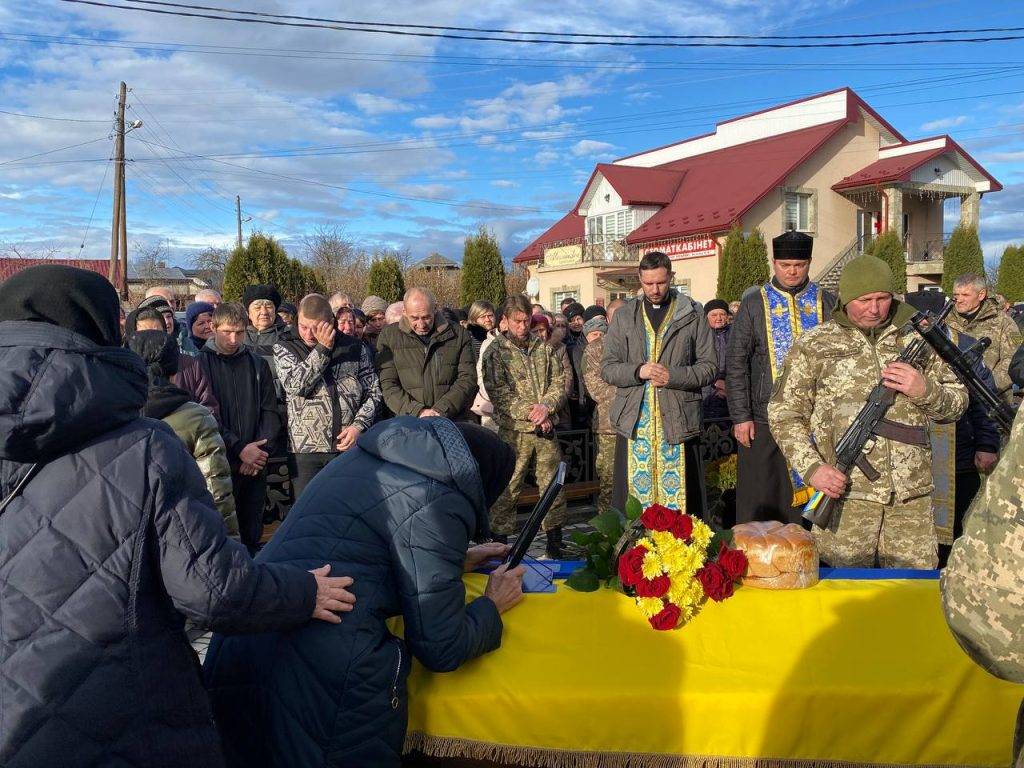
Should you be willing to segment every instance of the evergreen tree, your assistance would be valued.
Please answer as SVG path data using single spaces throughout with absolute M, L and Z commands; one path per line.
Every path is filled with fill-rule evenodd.
M 738 300 L 739 297 L 734 298 L 729 295 L 729 286 L 728 282 L 729 272 L 729 264 L 740 256 L 739 254 L 743 247 L 744 239 L 742 231 L 737 222 L 730 229 L 722 249 L 718 270 L 716 296 L 721 299 L 728 301 Z
M 460 303 L 464 306 L 478 300 L 486 300 L 498 307 L 506 298 L 505 281 L 505 270 L 497 240 L 492 232 L 481 226 L 475 234 L 467 237 L 465 241 L 461 274 Z
M 897 293 L 905 293 L 907 288 L 906 257 L 901 240 L 895 231 L 889 230 L 879 236 L 871 242 L 865 252 L 875 256 L 888 264 L 893 272 L 893 290 Z
M 325 291 L 324 283 L 311 268 L 296 259 L 289 258 L 283 246 L 273 237 L 254 231 L 243 248 L 234 250 L 225 267 L 223 296 L 226 301 L 240 301 L 246 287 L 259 284 L 269 284 L 277 288 L 283 299 L 297 303 L 308 293 Z
M 998 269 L 997 292 L 1003 295 L 1011 304 L 1024 301 L 1024 245 L 1008 245 L 1003 252 Z
M 770 272 L 767 257 L 767 246 L 759 229 L 755 228 L 744 240 L 742 246 L 729 261 L 728 270 L 723 298 L 729 301 L 740 300 L 745 290 L 750 287 L 764 284 L 768 280 Z
M 985 275 L 983 254 L 976 228 L 961 225 L 954 230 L 943 252 L 943 268 L 942 289 L 948 296 L 952 296 L 954 281 L 959 277 L 966 274 Z
M 397 259 L 389 257 L 375 259 L 370 268 L 367 281 L 367 295 L 375 295 L 380 297 L 390 304 L 401 300 L 405 292 L 405 288 L 401 266 Z

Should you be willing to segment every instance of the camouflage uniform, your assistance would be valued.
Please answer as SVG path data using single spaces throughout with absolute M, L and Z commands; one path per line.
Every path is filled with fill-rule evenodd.
M 1000 310 L 994 298 L 986 298 L 971 320 L 954 311 L 947 317 L 947 325 L 955 331 L 979 339 L 986 337 L 990 338 L 991 344 L 984 354 L 984 363 L 993 373 L 997 390 L 1008 404 L 1012 404 L 1012 383 L 1009 373 L 1009 366 L 1014 355 L 1022 342 L 1022 335 L 1015 321 L 1007 314 Z
M 516 505 L 525 475 L 532 459 L 536 457 L 535 471 L 539 485 L 544 488 L 551 480 L 562 454 L 556 436 L 538 436 L 527 416 L 533 405 L 539 403 L 547 406 L 552 421 L 566 400 L 564 370 L 556 354 L 546 343 L 531 335 L 523 348 L 501 333 L 487 348 L 483 361 L 483 374 L 485 387 L 494 409 L 493 417 L 499 428 L 499 435 L 516 452 L 516 463 L 510 484 L 491 508 L 491 530 L 497 534 L 508 534 L 514 531 Z M 544 531 L 562 525 L 566 515 L 566 505 L 563 491 L 558 497 L 543 524 Z
M 962 647 L 973 660 L 995 676 L 1017 683 L 1024 683 L 1024 475 L 1020 472 L 1024 458 L 1024 417 L 1018 416 L 1002 458 L 968 511 L 963 535 L 954 544 L 948 566 L 942 573 L 941 582 L 942 599 L 947 622 Z M 1024 706 L 1018 715 L 1014 750 L 1016 767 L 1024 768 Z
M 610 421 L 609 412 L 616 393 L 616 387 L 605 382 L 601 377 L 601 363 L 604 347 L 604 336 L 587 344 L 582 354 L 582 375 L 587 393 L 596 404 L 593 419 L 593 432 L 596 443 L 595 467 L 600 483 L 598 499 L 598 509 L 601 513 L 611 507 L 612 490 L 614 481 L 614 462 L 616 439 L 615 431 Z
M 923 369 L 928 389 L 918 401 L 898 394 L 886 420 L 907 427 L 911 443 L 878 436 L 865 456 L 879 476 L 872 481 L 859 467 L 853 469 L 836 532 L 813 528 L 823 560 L 834 566 L 873 566 L 877 554 L 881 567 L 935 568 L 937 563 L 937 547 L 929 496 L 932 490 L 931 453 L 926 431 L 930 421 L 955 421 L 965 410 L 968 399 L 966 391 L 945 364 L 932 355 Z M 793 345 L 768 405 L 769 425 L 790 465 L 806 479 L 824 462 L 835 465 L 834 447 L 862 407 L 871 389 L 880 381 L 882 367 L 896 359 L 903 348 L 917 335 L 905 325 L 914 312 L 910 306 L 894 302 L 895 314 L 891 323 L 869 335 L 854 327 L 843 311 L 837 310 L 831 320 L 802 335 Z

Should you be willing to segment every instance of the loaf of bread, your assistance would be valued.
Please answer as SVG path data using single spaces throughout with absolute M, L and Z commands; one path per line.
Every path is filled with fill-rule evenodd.
M 744 551 L 748 560 L 747 574 L 742 579 L 742 585 L 768 589 L 798 589 L 815 585 L 819 581 L 818 564 L 818 552 L 812 535 L 798 525 L 782 523 L 775 521 L 745 523 L 736 525 L 733 529 L 735 547 Z

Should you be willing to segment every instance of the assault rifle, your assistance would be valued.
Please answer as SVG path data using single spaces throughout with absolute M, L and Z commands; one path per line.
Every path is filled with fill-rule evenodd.
M 862 456 L 867 445 L 875 439 L 877 429 L 894 403 L 897 392 L 885 386 L 884 381 L 880 380 L 871 391 L 861 409 L 836 445 L 836 468 L 848 478 Z M 817 489 L 802 510 L 803 517 L 823 529 L 829 529 L 832 525 L 836 501 Z M 920 335 L 906 346 L 895 362 L 899 361 L 919 368 L 930 348 Z M 916 312 L 910 322 L 919 333 L 921 328 L 938 328 L 953 307 L 950 302 L 937 317 L 933 318 L 927 313 Z
M 973 367 L 991 343 L 991 339 L 987 337 L 981 338 L 967 350 L 962 352 L 937 325 L 921 325 L 915 316 L 911 321 L 919 335 L 949 367 L 974 398 L 981 402 L 989 416 L 993 420 L 1004 437 L 1008 437 L 1015 415 L 1014 410 L 999 398 L 997 394 L 980 378 Z M 953 306 L 950 301 L 947 307 Z

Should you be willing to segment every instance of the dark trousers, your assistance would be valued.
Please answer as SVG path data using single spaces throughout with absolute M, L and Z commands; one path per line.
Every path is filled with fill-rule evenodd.
M 686 513 L 701 520 L 707 520 L 708 516 L 706 486 L 699 437 L 695 437 L 684 441 L 681 445 L 684 458 L 684 471 L 686 486 Z M 630 495 L 628 473 L 629 441 L 620 435 L 616 435 L 613 484 L 611 494 L 611 504 L 614 509 L 623 510 Z
M 334 452 L 327 453 L 298 453 L 292 454 L 293 462 L 293 473 L 292 486 L 294 503 L 298 502 L 303 491 L 313 479 L 338 453 Z
M 980 473 L 972 470 L 955 473 L 954 528 L 953 534 L 954 541 L 962 535 L 965 516 L 982 484 L 982 477 Z M 945 568 L 952 546 L 939 544 L 939 568 Z
M 793 507 L 793 486 L 788 465 L 766 423 L 755 422 L 755 436 L 750 449 L 738 444 L 736 503 L 736 523 L 775 520 L 785 523 L 801 524 L 801 510 Z
M 253 555 L 258 548 L 263 528 L 263 514 L 267 487 L 266 474 L 262 472 L 254 477 L 242 475 L 236 470 L 232 472 L 232 486 L 241 541 Z

